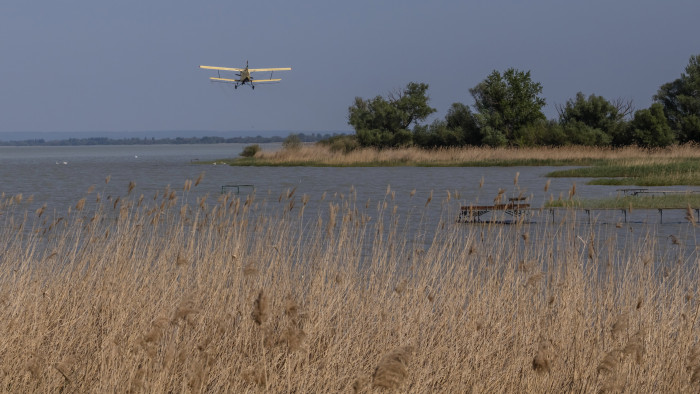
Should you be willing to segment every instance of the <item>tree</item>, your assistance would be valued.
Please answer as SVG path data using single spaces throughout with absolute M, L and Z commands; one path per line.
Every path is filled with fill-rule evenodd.
M 621 98 L 611 103 L 603 97 L 592 94 L 586 98 L 583 93 L 577 92 L 575 99 L 569 99 L 564 106 L 556 106 L 559 114 L 559 121 L 562 126 L 572 132 L 577 130 L 586 134 L 580 138 L 572 135 L 575 141 L 589 145 L 606 145 L 610 143 L 617 145 L 625 145 L 630 143 L 626 138 L 624 132 L 626 125 L 624 118 L 632 112 L 633 108 L 631 101 L 624 102 Z M 609 138 L 598 134 L 605 133 Z
M 437 120 L 428 126 L 415 126 L 413 133 L 413 141 L 415 145 L 428 148 L 455 146 L 462 146 L 464 143 L 461 133 L 457 130 L 448 128 L 447 123 L 443 120 Z
M 446 115 L 445 120 L 447 129 L 456 131 L 460 136 L 461 144 L 474 145 L 481 145 L 482 141 L 482 137 L 475 117 L 468 106 L 461 103 L 453 103 Z
M 415 126 L 413 132 L 413 141 L 416 145 L 429 148 L 436 147 L 458 146 L 469 145 L 480 145 L 482 138 L 474 116 L 469 107 L 461 103 L 453 103 L 446 115 L 444 120 L 437 120 L 428 126 Z
M 611 144 L 613 138 L 607 133 L 600 129 L 592 127 L 580 121 L 571 121 L 561 126 L 566 137 L 566 141 L 571 144 L 577 145 L 596 146 L 606 146 Z
M 637 145 L 645 147 L 664 147 L 670 145 L 674 142 L 674 134 L 666 119 L 663 111 L 664 107 L 659 103 L 655 103 L 648 109 L 640 110 L 636 112 L 633 119 L 630 124 L 630 140 Z
M 657 93 L 654 97 L 655 101 L 663 105 L 665 116 L 670 126 L 677 136 L 678 142 L 700 142 L 700 55 L 695 55 L 690 57 L 689 63 L 681 77 L 660 87 Z
M 521 128 L 516 131 L 513 143 L 514 145 L 522 147 L 533 146 L 559 146 L 566 145 L 568 140 L 560 124 L 553 120 L 538 120 L 538 121 L 530 125 Z
M 476 117 L 482 136 L 482 142 L 493 146 L 512 142 L 516 131 L 521 128 L 532 124 L 539 120 L 546 120 L 541 108 L 545 105 L 545 99 L 538 96 L 542 91 L 541 83 L 536 83 L 531 80 L 530 71 L 525 72 L 510 68 L 502 74 L 495 70 L 483 81 L 469 91 L 475 100 Z
M 412 136 L 409 128 L 426 118 L 436 110 L 428 105 L 429 98 L 426 94 L 428 88 L 428 84 L 411 82 L 403 90 L 389 94 L 387 100 L 380 96 L 366 100 L 356 96 L 354 105 L 349 107 L 348 123 L 355 129 L 358 141 L 363 146 L 391 147 L 411 144 Z

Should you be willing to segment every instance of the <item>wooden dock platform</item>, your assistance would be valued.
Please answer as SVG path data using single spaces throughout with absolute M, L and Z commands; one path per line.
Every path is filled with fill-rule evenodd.
M 516 198 L 511 198 L 507 203 L 488 205 L 473 205 L 461 206 L 458 222 L 482 222 L 482 216 L 493 212 L 500 211 L 509 216 L 517 220 L 521 220 L 530 216 L 531 208 L 529 203 L 523 202 L 527 199 L 524 197 L 520 197 Z
M 637 188 L 625 188 L 621 189 L 617 189 L 618 192 L 623 192 L 625 196 L 653 195 L 676 195 L 693 194 L 697 194 L 700 192 L 693 190 L 667 190 L 659 189 Z
M 645 209 L 641 208 L 560 208 L 556 207 L 548 208 L 533 208 L 525 197 L 509 198 L 508 203 L 496 203 L 492 205 L 462 205 L 456 222 L 465 223 L 517 223 L 528 222 L 532 217 L 541 215 L 547 211 L 551 220 L 555 220 L 558 212 L 569 212 L 573 210 L 585 213 L 589 223 L 595 219 L 592 214 L 593 212 L 614 211 L 620 211 L 619 223 L 627 223 L 633 211 L 639 211 L 650 212 L 657 211 L 660 225 L 664 223 L 664 211 L 686 211 L 685 220 L 694 224 L 700 222 L 700 207 L 674 208 L 665 207 Z M 629 193 L 642 193 L 645 189 L 626 189 L 633 191 Z

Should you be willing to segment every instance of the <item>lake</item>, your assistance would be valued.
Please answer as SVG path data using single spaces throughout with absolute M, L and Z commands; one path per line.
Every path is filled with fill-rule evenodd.
M 379 204 L 396 205 L 399 216 L 406 220 L 421 221 L 424 229 L 435 228 L 441 219 L 453 223 L 460 206 L 471 203 L 490 204 L 502 188 L 507 196 L 527 195 L 533 207 L 541 207 L 548 198 L 567 198 L 574 184 L 577 197 L 586 198 L 615 196 L 619 187 L 586 185 L 586 178 L 553 178 L 546 193 L 547 173 L 560 167 L 365 167 L 341 168 L 321 167 L 235 167 L 224 165 L 203 165 L 196 162 L 236 157 L 247 144 L 189 145 L 30 147 L 0 147 L 0 191 L 8 195 L 23 194 L 26 208 L 34 210 L 46 203 L 47 212 L 63 212 L 86 195 L 91 187 L 102 196 L 125 196 L 130 182 L 135 183 L 134 194 L 148 197 L 167 188 L 181 192 L 186 180 L 194 180 L 204 173 L 201 183 L 186 194 L 187 201 L 193 202 L 206 195 L 213 200 L 220 194 L 223 185 L 254 185 L 256 201 L 266 201 L 273 205 L 293 190 L 297 199 L 308 196 L 307 215 L 311 215 L 331 202 L 350 198 L 365 209 L 375 208 Z M 658 210 L 636 210 L 625 215 L 622 210 L 579 212 L 576 220 L 586 225 L 590 219 L 602 233 L 620 236 L 630 233 L 652 235 L 662 247 L 670 247 L 669 236 L 674 235 L 695 254 L 698 248 L 695 231 L 684 218 L 685 212 L 680 210 L 664 211 L 662 225 Z M 546 210 L 532 218 L 537 223 L 561 220 L 564 216 Z M 261 144 L 264 150 L 280 149 L 280 144 Z M 241 193 L 249 193 L 251 189 L 243 187 Z M 474 224 L 453 224 L 467 227 Z

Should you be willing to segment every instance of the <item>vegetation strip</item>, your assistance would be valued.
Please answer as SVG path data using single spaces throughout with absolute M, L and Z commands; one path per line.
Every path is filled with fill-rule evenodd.
M 696 158 L 677 158 L 655 162 L 649 159 L 641 159 L 634 161 L 610 161 L 600 162 L 591 167 L 580 168 L 556 171 L 548 173 L 547 177 L 579 177 L 602 178 L 606 179 L 596 179 L 588 182 L 589 184 L 606 185 L 666 186 L 679 185 L 700 186 L 700 161 Z
M 695 193 L 693 194 L 687 194 L 659 196 L 630 196 L 615 198 L 593 199 L 581 199 L 577 198 L 566 200 L 554 200 L 546 203 L 544 207 L 551 208 L 561 207 L 570 208 L 595 209 L 686 209 L 690 207 L 692 209 L 700 208 L 700 194 Z

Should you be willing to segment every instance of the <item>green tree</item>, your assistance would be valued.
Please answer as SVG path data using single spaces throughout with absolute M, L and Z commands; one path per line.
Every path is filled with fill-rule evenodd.
M 413 133 L 413 140 L 414 144 L 423 147 L 430 148 L 439 147 L 458 146 L 465 145 L 462 136 L 459 130 L 452 129 L 448 128 L 446 121 L 442 120 L 437 120 L 427 126 L 415 126 Z
M 568 143 L 576 145 L 597 146 L 609 146 L 612 142 L 612 137 L 603 130 L 589 126 L 581 121 L 572 121 L 562 125 L 562 129 Z
M 586 98 L 583 93 L 577 92 L 575 99 L 569 99 L 564 106 L 557 106 L 560 124 L 571 132 L 577 130 L 586 134 L 580 138 L 573 136 L 575 141 L 589 145 L 606 145 L 612 143 L 616 145 L 625 145 L 630 143 L 625 134 L 626 124 L 625 117 L 632 112 L 632 102 L 619 99 L 614 102 L 610 102 L 603 97 L 592 94 Z M 598 135 L 602 132 L 610 138 Z
M 437 120 L 427 126 L 415 126 L 413 132 L 413 140 L 414 144 L 424 147 L 439 147 L 471 145 L 481 145 L 481 135 L 474 116 L 469 107 L 461 103 L 453 103 L 446 115 L 444 120 Z
M 568 140 L 561 126 L 555 120 L 538 120 L 530 125 L 522 127 L 516 131 L 513 143 L 514 145 L 522 147 L 535 146 L 559 146 L 566 145 Z
M 469 91 L 475 100 L 476 117 L 477 123 L 481 129 L 482 143 L 494 146 L 512 142 L 518 129 L 532 124 L 539 120 L 546 120 L 541 108 L 545 105 L 545 99 L 538 96 L 542 91 L 542 84 L 533 82 L 529 71 L 525 72 L 510 68 L 502 74 L 495 70 L 483 81 Z
M 445 120 L 447 129 L 453 130 L 460 135 L 460 144 L 475 145 L 482 145 L 482 138 L 475 116 L 467 105 L 460 103 L 453 103 L 446 115 Z
M 674 134 L 665 117 L 662 104 L 658 103 L 654 103 L 649 109 L 640 110 L 636 112 L 633 119 L 630 124 L 630 138 L 632 142 L 640 146 L 647 147 L 664 147 L 670 145 L 674 142 Z
M 665 115 L 670 126 L 676 134 L 679 142 L 700 142 L 700 55 L 695 55 L 690 57 L 689 63 L 686 67 L 680 78 L 661 86 L 654 98 L 655 101 L 663 105 Z
M 436 110 L 428 105 L 429 98 L 427 94 L 428 84 L 411 82 L 403 90 L 389 94 L 386 99 L 380 96 L 366 100 L 356 96 L 354 105 L 349 107 L 348 123 L 355 129 L 358 142 L 363 146 L 388 147 L 406 145 L 412 143 L 412 135 L 409 129 L 432 114 Z

